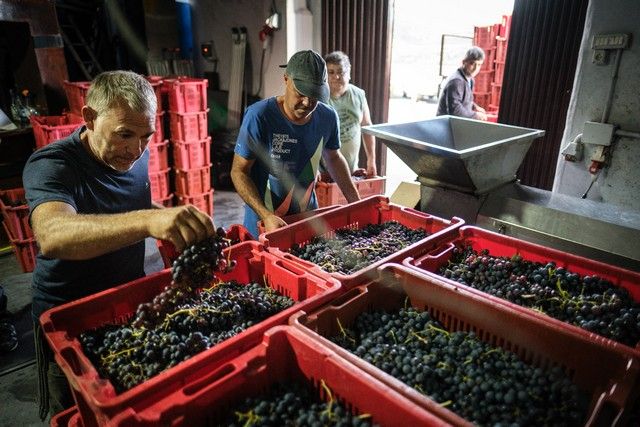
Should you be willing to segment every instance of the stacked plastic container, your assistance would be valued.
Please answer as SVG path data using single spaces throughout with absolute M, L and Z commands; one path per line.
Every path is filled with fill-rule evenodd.
M 148 145 L 149 155 L 149 179 L 153 201 L 166 207 L 173 206 L 173 195 L 171 187 L 170 174 L 170 147 L 169 140 L 165 138 L 164 125 L 164 88 L 162 78 L 155 76 L 147 76 L 146 78 L 151 84 L 156 94 L 157 104 L 155 131 Z
M 484 27 L 475 27 L 473 41 L 474 45 L 481 47 L 485 52 L 486 56 L 482 70 L 475 79 L 474 94 L 474 98 L 475 102 L 487 111 L 489 121 L 495 122 L 497 118 L 500 101 L 501 93 L 506 57 L 508 39 L 510 31 L 511 19 L 511 15 L 503 15 L 501 22 L 496 24 Z
M 2 214 L 3 226 L 18 261 L 21 267 L 24 272 L 32 272 L 35 266 L 38 248 L 29 223 L 29 209 L 26 203 L 25 192 L 23 188 L 17 188 L 0 191 L 0 210 Z
M 192 204 L 213 216 L 213 189 L 211 183 L 211 138 L 208 134 L 207 79 L 202 79 L 181 77 L 174 79 L 168 79 L 163 82 L 168 95 L 171 148 L 173 160 L 174 185 L 178 205 Z
M 330 206 L 348 204 L 337 183 L 331 182 L 318 181 L 315 190 L 319 209 Z M 379 195 L 384 194 L 385 188 L 386 177 L 374 176 L 376 177 L 366 178 L 352 177 L 352 181 L 362 199 L 373 195 Z

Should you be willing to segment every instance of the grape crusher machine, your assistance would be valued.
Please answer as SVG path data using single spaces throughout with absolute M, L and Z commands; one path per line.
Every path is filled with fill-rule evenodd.
M 540 130 L 449 116 L 440 116 L 435 118 L 416 122 L 393 124 L 380 124 L 363 127 L 363 132 L 374 135 L 414 171 L 420 184 L 420 200 L 418 208 L 422 211 L 445 218 L 461 217 L 469 224 L 625 268 L 640 272 L 640 213 L 612 205 L 560 194 L 523 185 L 517 181 L 515 174 L 533 141 L 545 134 Z

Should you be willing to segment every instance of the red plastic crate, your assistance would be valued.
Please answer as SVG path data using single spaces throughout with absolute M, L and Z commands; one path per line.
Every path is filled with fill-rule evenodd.
M 182 196 L 194 194 L 200 194 L 208 192 L 212 188 L 211 183 L 211 164 L 205 165 L 207 166 L 186 170 L 175 169 L 175 183 L 176 193 Z
M 491 70 L 493 69 L 493 65 L 495 61 L 495 57 L 496 51 L 495 47 L 491 47 L 493 48 L 483 49 L 485 53 L 485 58 L 483 62 L 483 66 L 482 69 Z
M 497 123 L 498 115 L 498 113 L 496 112 L 488 112 L 487 115 L 487 120 L 488 122 Z
M 150 173 L 155 173 L 169 169 L 169 142 L 170 141 L 166 140 L 159 144 L 148 144 L 149 154 L 149 164 L 148 168 Z
M 503 62 L 496 61 L 495 64 L 495 70 L 494 83 L 502 85 L 504 73 L 505 67 L 505 63 Z
M 260 243 L 248 241 L 225 249 L 225 256 L 237 262 L 233 272 L 218 275 L 221 281 L 235 280 L 239 283 L 260 282 L 292 298 L 296 303 L 291 307 L 253 326 L 233 337 L 159 374 L 145 382 L 118 395 L 109 380 L 102 378 L 82 350 L 78 337 L 82 332 L 108 324 L 124 322 L 134 315 L 139 304 L 150 301 L 171 283 L 171 269 L 166 269 L 160 272 L 114 288 L 48 310 L 40 318 L 44 333 L 54 353 L 55 358 L 69 381 L 76 403 L 81 414 L 84 426 L 106 425 L 115 417 L 126 411 L 140 412 L 172 394 L 180 391 L 199 381 L 224 364 L 249 350 L 261 342 L 264 332 L 277 325 L 284 325 L 292 314 L 300 310 L 307 311 L 312 310 L 330 301 L 341 292 L 341 285 L 337 282 L 316 277 L 285 260 L 278 259 L 264 250 Z
M 329 183 L 328 182 L 319 181 L 316 183 L 315 192 L 319 208 L 337 205 L 344 205 L 348 203 L 337 183 L 333 182 Z M 371 196 L 384 194 L 385 188 L 386 177 L 374 177 L 362 179 L 352 179 L 353 183 L 362 199 Z
M 158 249 L 165 267 L 168 268 L 172 266 L 173 262 L 179 255 L 174 246 L 171 242 L 160 240 L 156 240 Z M 239 224 L 232 224 L 226 232 L 227 234 L 227 238 L 233 242 L 239 242 L 252 241 L 256 240 L 246 228 Z
M 160 204 L 165 207 L 171 207 L 173 206 L 173 202 L 174 194 L 169 194 L 168 196 L 161 198 L 155 199 L 151 199 L 155 202 Z
M 51 418 L 50 423 L 50 427 L 71 427 L 82 426 L 79 410 L 76 406 L 74 406 L 57 414 Z
M 185 142 L 176 140 L 172 140 L 174 167 L 178 169 L 186 170 L 203 167 L 211 164 L 211 136 L 203 140 L 191 142 Z
M 213 195 L 214 191 L 213 189 L 209 191 L 201 194 L 183 195 L 177 194 L 178 205 L 182 205 L 191 204 L 204 212 L 208 213 L 211 216 L 213 216 L 214 209 L 213 200 Z
M 482 70 L 474 79 L 474 90 L 481 93 L 485 92 L 489 92 L 491 89 L 491 84 L 494 78 L 494 70 Z
M 34 238 L 24 239 L 17 239 L 11 232 L 4 221 L 3 226 L 18 261 L 24 273 L 31 272 L 34 270 L 36 262 L 36 258 L 38 251 L 38 246 L 36 241 Z
M 169 179 L 169 173 L 170 169 L 165 169 L 167 170 L 154 172 L 149 169 L 149 180 L 151 191 L 152 200 L 160 200 L 166 198 L 170 194 Z
M 353 370 L 353 366 L 329 349 L 317 346 L 316 342 L 301 332 L 286 326 L 271 328 L 265 335 L 261 343 L 221 368 L 210 373 L 195 383 L 158 402 L 148 409 L 136 414 L 129 410 L 117 418 L 117 425 L 155 426 L 160 425 L 224 425 L 228 413 L 246 398 L 266 394 L 275 383 L 300 383 L 312 387 L 319 399 L 326 402 L 331 398 L 335 401 L 339 401 L 353 413 L 370 415 L 370 421 L 373 425 L 440 426 L 445 423 L 434 415 L 418 407 L 399 393 L 367 374 Z M 321 380 L 331 392 L 331 397 L 322 385 Z
M 496 27 L 493 25 L 489 26 L 479 27 L 474 27 L 474 34 L 473 41 L 474 45 L 478 46 L 485 50 L 495 47 L 496 43 L 495 39 L 496 37 Z
M 30 120 L 36 145 L 36 148 L 41 148 L 53 142 L 63 138 L 74 132 L 80 125 L 85 124 L 81 116 L 68 114 L 59 116 L 41 116 L 31 115 Z
M 497 35 L 506 39 L 508 39 L 510 34 L 511 20 L 512 16 L 510 15 L 503 15 L 502 18 L 500 25 L 499 33 Z
M 26 203 L 25 194 L 24 188 L 16 188 L 7 190 L 0 190 L 0 210 L 4 219 L 4 223 L 16 240 L 24 240 L 33 237 L 33 232 L 30 226 L 29 219 L 29 208 Z
M 497 37 L 496 40 L 496 53 L 495 60 L 498 62 L 505 62 L 506 60 L 507 49 L 508 41 L 506 38 L 502 37 Z
M 502 86 L 498 84 L 492 83 L 491 86 L 491 100 L 490 105 L 500 105 L 501 92 L 501 88 Z
M 163 143 L 167 140 L 164 139 L 165 134 L 164 129 L 164 112 L 161 112 L 156 115 L 155 131 L 154 133 L 149 141 L 149 145 L 154 145 Z
M 207 93 L 208 79 L 201 79 L 181 77 L 177 79 L 170 79 L 164 80 L 164 85 L 168 93 L 169 107 L 170 111 L 181 113 L 199 112 L 207 110 Z
M 81 115 L 82 108 L 85 104 L 85 100 L 88 90 L 90 86 L 91 82 L 70 82 L 67 80 L 63 80 L 63 86 L 68 102 L 70 110 L 73 114 Z
M 474 102 L 482 107 L 486 109 L 490 104 L 491 102 L 491 92 L 486 92 L 488 93 L 474 93 Z
M 634 349 L 548 316 L 544 314 L 485 293 L 474 288 L 446 278 L 437 274 L 438 270 L 450 260 L 455 246 L 471 246 L 476 252 L 487 248 L 492 256 L 501 256 L 510 257 L 518 253 L 525 260 L 542 263 L 553 261 L 557 266 L 582 276 L 587 275 L 595 275 L 629 291 L 634 301 L 640 301 L 640 273 L 624 269 L 561 251 L 471 226 L 460 227 L 458 236 L 450 241 L 432 250 L 416 251 L 414 255 L 403 260 L 403 265 L 416 269 L 426 275 L 436 277 L 441 280 L 460 289 L 481 295 L 485 298 L 507 306 L 516 311 L 523 312 L 542 319 L 556 327 L 568 329 L 588 339 L 607 342 L 615 348 L 622 349 L 633 355 L 640 356 L 640 342 Z
M 205 140 L 208 136 L 208 110 L 203 112 L 187 113 L 169 112 L 171 140 L 188 141 L 192 140 L 195 141 Z
M 378 276 L 363 282 L 315 312 L 299 313 L 290 318 L 290 324 L 308 334 L 358 367 L 398 391 L 419 405 L 454 425 L 472 426 L 472 424 L 399 380 L 326 339 L 340 333 L 339 327 L 351 327 L 359 313 L 376 310 L 396 310 L 408 304 L 420 311 L 428 311 L 432 318 L 440 322 L 447 331 L 474 331 L 479 339 L 514 353 L 527 363 L 540 367 L 559 366 L 580 389 L 591 397 L 588 416 L 593 425 L 611 425 L 615 417 L 624 416 L 638 395 L 638 381 L 640 374 L 640 362 L 623 351 L 594 340 L 590 340 L 563 327 L 546 323 L 537 318 L 496 303 L 477 294 L 442 282 L 434 277 L 424 275 L 411 268 L 394 264 L 388 264 L 377 270 Z
M 282 217 L 282 220 L 286 222 L 289 226 L 294 223 L 314 216 L 319 214 L 333 209 L 339 207 L 339 205 L 332 205 L 323 207 L 313 210 L 303 212 Z M 265 233 L 264 222 L 261 220 L 257 222 L 257 226 L 259 234 Z
M 259 240 L 266 246 L 269 251 L 284 259 L 292 260 L 320 277 L 333 278 L 339 280 L 345 288 L 355 285 L 372 272 L 380 265 L 386 262 L 400 262 L 405 258 L 417 252 L 423 247 L 434 247 L 443 242 L 448 241 L 457 235 L 457 229 L 464 224 L 463 220 L 455 217 L 450 220 L 446 220 L 432 215 L 391 203 L 387 197 L 381 196 L 372 196 L 366 199 L 344 206 L 339 207 L 281 228 L 271 232 L 260 235 Z M 332 237 L 336 229 L 348 227 L 358 229 L 370 224 L 380 224 L 388 221 L 395 221 L 411 229 L 423 228 L 429 233 L 428 237 L 376 262 L 361 270 L 349 275 L 327 272 L 315 264 L 292 255 L 288 251 L 294 244 L 303 245 L 309 242 L 316 236 Z

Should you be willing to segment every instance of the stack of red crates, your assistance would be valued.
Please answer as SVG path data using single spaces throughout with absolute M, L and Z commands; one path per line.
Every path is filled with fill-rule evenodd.
M 499 107 L 506 55 L 508 38 L 510 30 L 511 20 L 511 15 L 504 15 L 500 23 L 483 27 L 474 27 L 474 37 L 473 41 L 474 45 L 481 47 L 485 52 L 485 57 L 484 66 L 482 70 L 475 79 L 474 92 L 474 99 L 476 103 L 487 110 L 489 121 L 496 121 Z
M 24 188 L 16 188 L 0 191 L 0 210 L 2 214 L 3 226 L 16 256 L 24 272 L 32 272 L 35 266 L 38 249 L 29 222 L 29 210 L 26 201 Z
M 213 189 L 211 183 L 211 139 L 208 133 L 207 89 L 208 81 L 203 79 L 180 77 L 175 79 L 168 79 L 163 82 L 168 95 L 170 129 L 173 158 L 173 167 L 175 175 L 175 191 L 179 205 L 191 204 L 213 216 Z
M 162 205 L 168 207 L 173 205 L 173 195 L 170 184 L 169 147 L 169 140 L 165 138 L 164 127 L 164 87 L 162 78 L 157 76 L 147 76 L 146 78 L 151 84 L 156 94 L 157 104 L 155 131 L 148 145 L 149 155 L 149 179 L 153 201 Z

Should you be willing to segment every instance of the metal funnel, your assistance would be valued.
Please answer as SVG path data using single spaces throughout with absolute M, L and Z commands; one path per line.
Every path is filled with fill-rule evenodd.
M 533 140 L 544 135 L 545 131 L 533 129 L 481 121 L 452 116 L 439 116 L 432 119 L 416 122 L 396 124 L 382 124 L 363 127 L 362 131 L 375 136 L 385 144 L 418 175 L 420 182 L 428 186 L 449 188 L 468 193 L 483 194 L 508 182 L 514 181 L 516 172 Z

